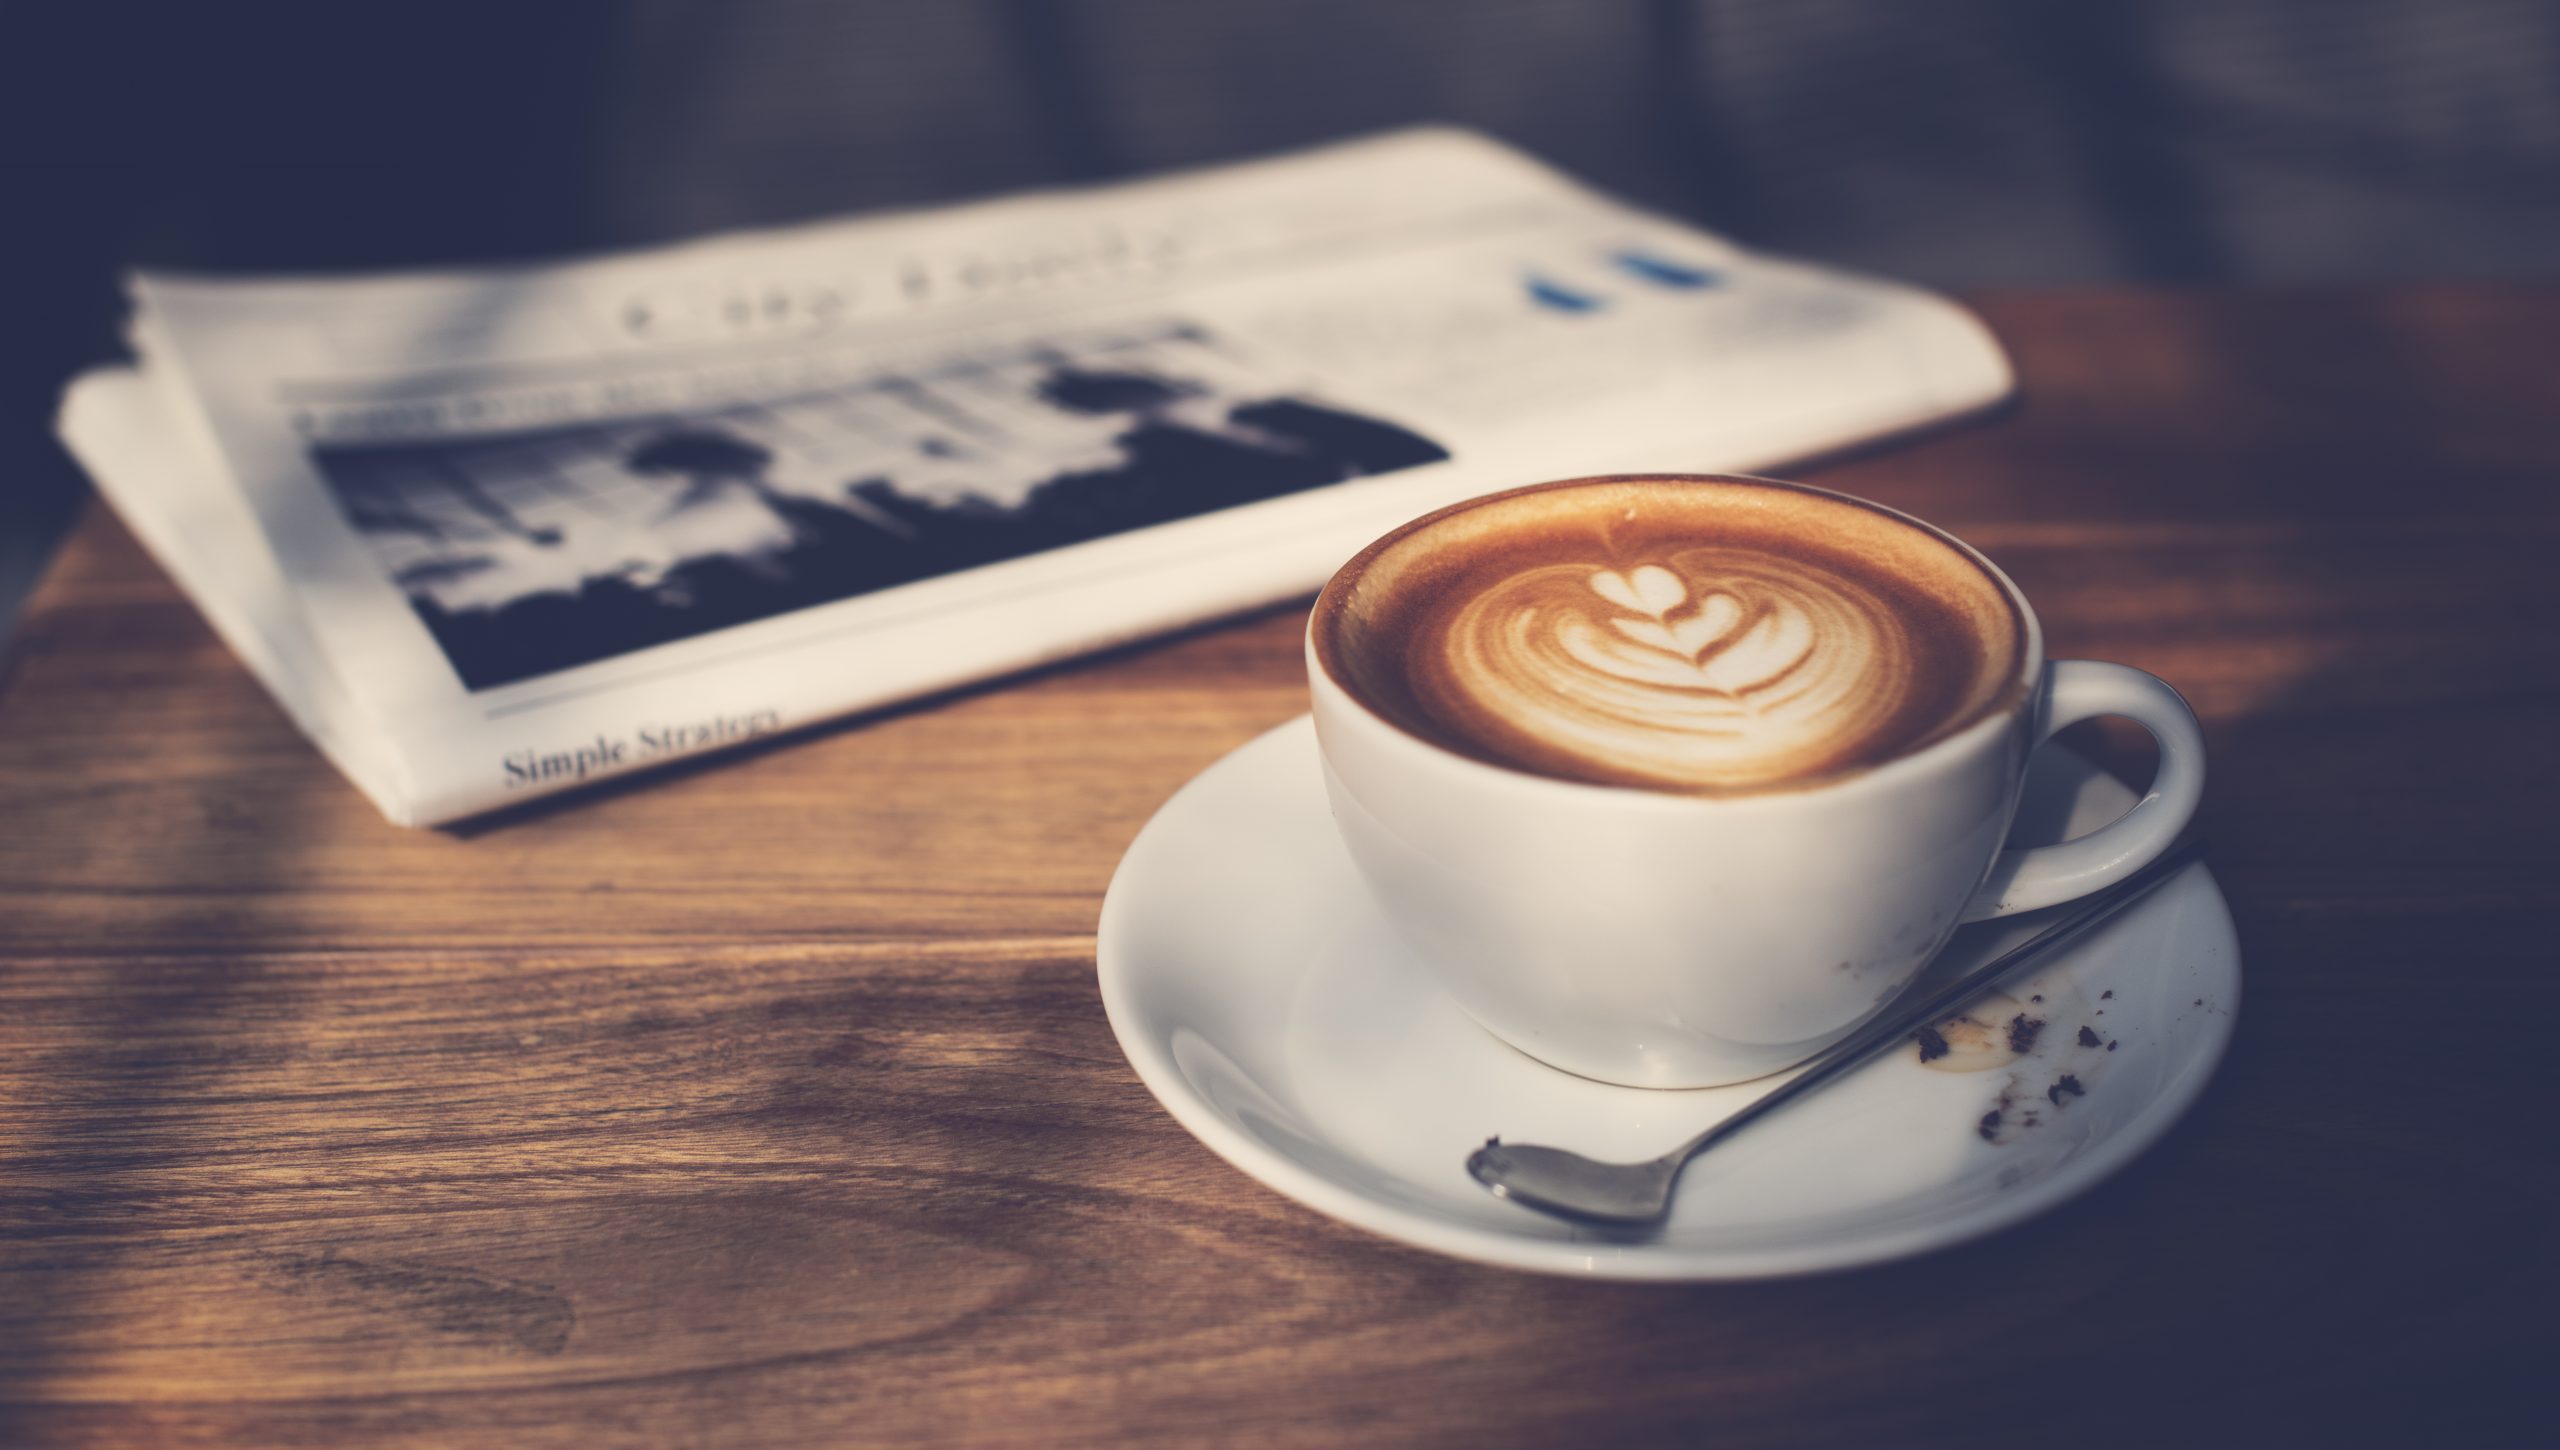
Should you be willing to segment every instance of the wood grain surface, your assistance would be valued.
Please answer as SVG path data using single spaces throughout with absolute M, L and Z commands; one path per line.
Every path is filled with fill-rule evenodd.
M 2560 1200 L 2549 1061 L 2560 1026 L 2560 289 L 2481 287 L 2274 294 L 2077 291 L 1978 298 L 2020 365 L 2025 399 L 2005 416 L 1799 473 L 1930 517 L 1983 546 L 2039 603 L 2055 653 L 2128 661 L 2176 682 L 2205 717 L 2213 767 L 2205 823 L 2245 944 L 2246 1001 L 2223 1073 L 2188 1122 L 2125 1174 L 2036 1223 L 1913 1262 L 1800 1280 L 1681 1288 L 1593 1285 L 1468 1266 L 1378 1240 L 1282 1200 L 1221 1163 L 1158 1109 L 1117 1052 L 1092 979 L 1094 916 L 1118 853 L 1174 787 L 1303 704 L 1296 606 L 447 833 L 392 829 L 319 759 L 109 516 L 91 516 L 63 554 L 0 665 L 0 1445 L 1202 1444 L 2510 1445 L 2540 1440 L 2532 1391 L 2550 1366 Z

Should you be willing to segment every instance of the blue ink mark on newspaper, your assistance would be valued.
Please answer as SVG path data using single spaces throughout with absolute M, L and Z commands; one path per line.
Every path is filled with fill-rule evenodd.
M 1573 289 L 1535 272 L 1529 272 L 1524 278 L 1524 285 L 1531 300 L 1542 307 L 1569 314 L 1585 314 L 1601 310 L 1607 305 L 1606 299 L 1595 293 Z
M 1647 283 L 1676 290 L 1693 291 L 1720 287 L 1724 280 L 1722 274 L 1713 270 L 1681 263 L 1650 252 L 1631 249 L 1614 253 L 1611 259 L 1621 270 Z

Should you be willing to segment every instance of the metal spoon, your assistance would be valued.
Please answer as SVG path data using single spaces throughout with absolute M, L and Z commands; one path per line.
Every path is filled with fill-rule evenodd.
M 1494 1194 L 1560 1216 L 1619 1226 L 1642 1226 L 1659 1222 L 1667 1213 L 1675 1180 L 1691 1158 L 1767 1114 L 1829 1082 L 1918 1029 L 1950 1015 L 2001 980 L 2065 947 L 2129 906 L 2204 854 L 2200 838 L 2176 847 L 2139 872 L 2090 897 L 2037 935 L 1942 987 L 1887 1013 L 1810 1060 L 1801 1074 L 1657 1159 L 1629 1164 L 1603 1163 L 1563 1149 L 1534 1145 L 1507 1145 L 1494 1138 L 1468 1156 L 1467 1169 Z

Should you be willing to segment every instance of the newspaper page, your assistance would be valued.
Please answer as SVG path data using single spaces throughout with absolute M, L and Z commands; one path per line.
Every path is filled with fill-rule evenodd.
M 1917 290 L 1745 251 L 1694 228 L 1630 209 L 1480 135 L 1432 128 L 1169 178 L 723 237 L 642 253 L 514 269 L 315 280 L 136 277 L 136 364 L 75 380 L 61 426 L 109 499 L 317 745 L 396 823 L 433 824 L 1305 593 L 1378 532 L 1439 504 L 1512 484 L 1598 471 L 1757 469 L 1985 407 L 2011 388 L 1999 347 L 1960 307 Z

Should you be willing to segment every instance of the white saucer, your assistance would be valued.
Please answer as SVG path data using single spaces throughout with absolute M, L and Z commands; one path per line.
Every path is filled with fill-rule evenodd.
M 1616 1087 L 1561 1073 L 1506 1047 L 1447 1000 L 1390 934 L 1338 844 L 1323 795 L 1312 723 L 1303 717 L 1244 746 L 1183 787 L 1141 832 L 1117 870 L 1101 912 L 1098 953 L 1102 997 L 1121 1046 L 1143 1081 L 1182 1125 L 1232 1164 L 1304 1205 L 1395 1240 L 1480 1262 L 1577 1276 L 1664 1280 L 1744 1278 L 1840 1268 L 1923 1252 L 2025 1220 L 2099 1181 L 2156 1141 L 2200 1093 L 2230 1038 L 2240 966 L 2231 920 L 2213 879 L 2198 865 L 2008 992 L 2046 1024 L 2027 1055 L 2006 1066 L 1957 1073 L 1920 1065 L 1917 1047 L 1900 1048 L 1703 1156 L 1686 1171 L 1668 1224 L 1637 1239 L 1579 1226 L 1489 1196 L 1463 1169 L 1468 1152 L 1491 1135 L 1629 1161 L 1655 1155 L 1783 1080 L 1676 1093 Z M 2123 812 L 2132 793 L 2073 754 L 2040 752 L 2013 840 L 2031 845 L 2082 834 Z M 2037 929 L 2034 915 L 1965 930 L 1933 971 L 1959 971 Z M 2086 1092 L 2050 1098 L 2065 1072 Z M 2006 1097 L 1992 1142 L 1983 1118 Z

